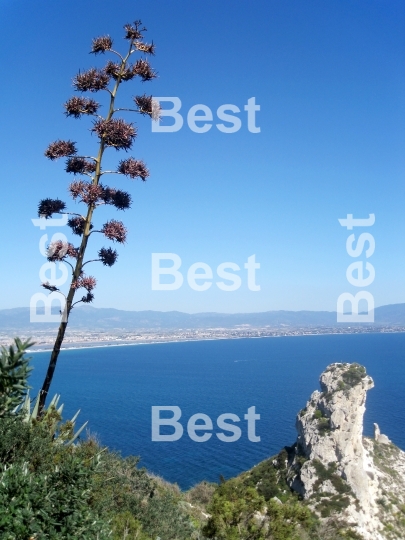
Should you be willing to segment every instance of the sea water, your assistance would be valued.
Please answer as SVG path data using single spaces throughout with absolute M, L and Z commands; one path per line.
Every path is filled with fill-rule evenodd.
M 373 435 L 373 422 L 377 422 L 383 432 L 398 446 L 405 450 L 405 334 L 369 334 L 290 336 L 271 338 L 200 341 L 64 350 L 60 354 L 50 394 L 59 393 L 65 406 L 63 414 L 66 420 L 81 408 L 77 426 L 87 420 L 90 431 L 105 445 L 126 455 L 140 455 L 142 466 L 185 489 L 202 480 L 218 481 L 219 475 L 229 478 L 278 452 L 283 446 L 292 444 L 296 440 L 295 418 L 314 390 L 319 389 L 319 375 L 331 362 L 357 362 L 365 366 L 376 385 L 367 395 L 364 434 Z M 213 420 L 214 433 L 219 432 L 215 422 L 220 413 L 233 413 L 239 417 L 242 434 L 239 440 L 232 443 L 222 442 L 214 435 L 205 443 L 193 442 L 187 434 L 187 421 L 195 413 L 204 413 Z M 151 436 L 151 406 L 178 406 L 182 412 L 180 422 L 185 427 L 183 438 L 173 442 L 153 442 Z M 30 379 L 33 396 L 38 390 L 44 377 L 50 352 L 39 352 L 32 355 L 34 370 Z M 259 442 L 249 442 L 244 415 L 253 405 L 261 418 L 256 423 L 256 435 L 261 437 Z

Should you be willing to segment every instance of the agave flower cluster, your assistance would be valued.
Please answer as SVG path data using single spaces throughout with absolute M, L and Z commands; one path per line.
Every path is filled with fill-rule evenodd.
M 73 244 L 59 240 L 60 241 L 53 242 L 48 246 L 47 253 L 47 258 L 49 262 L 55 262 L 64 260 L 68 257 L 72 258 L 77 259 L 78 255 L 78 249 L 73 246 Z
M 96 68 L 91 68 L 87 71 L 82 73 L 79 72 L 76 76 L 73 81 L 73 86 L 77 91 L 86 92 L 86 91 L 95 92 L 106 89 L 110 81 L 110 77 L 104 70 L 100 70 Z
M 84 232 L 85 228 L 86 222 L 85 218 L 81 216 L 74 216 L 76 217 L 69 218 L 67 223 L 68 225 L 71 229 L 73 234 L 80 236 L 82 236 Z M 90 222 L 89 230 L 93 229 L 93 226 Z
M 80 302 L 86 303 L 90 303 L 94 300 L 94 295 L 92 291 L 96 286 L 96 279 L 92 276 L 86 276 L 83 274 L 71 283 L 71 290 L 75 290 L 83 288 L 88 292 L 80 299 Z
M 103 265 L 108 266 L 112 266 L 116 262 L 118 255 L 117 251 L 109 247 L 110 248 L 101 248 L 98 253 L 98 256 Z
M 135 96 L 134 99 L 135 105 L 137 106 L 139 114 L 150 116 L 154 120 L 159 120 L 161 115 L 160 106 L 158 101 L 154 100 L 152 96 L 148 96 L 145 94 L 141 96 Z
M 49 146 L 45 152 L 45 156 L 52 160 L 58 159 L 64 157 L 75 155 L 77 152 L 77 150 L 74 142 L 70 141 L 57 140 L 49 145 Z
M 96 185 L 91 182 L 81 180 L 70 183 L 69 190 L 74 200 L 78 199 L 89 206 L 95 206 L 101 204 L 109 204 L 114 206 L 120 210 L 124 210 L 130 208 L 131 202 L 131 195 L 124 191 L 110 187 L 106 187 L 101 184 Z M 75 221 L 75 226 L 77 222 Z
M 132 123 L 128 123 L 122 119 L 115 119 L 113 118 L 109 120 L 104 119 L 95 121 L 92 131 L 96 133 L 101 141 L 107 146 L 113 147 L 117 150 L 123 149 L 126 150 L 130 149 L 137 134 L 137 130 Z
M 115 220 L 111 220 L 103 225 L 102 232 L 106 237 L 113 241 L 120 243 L 126 242 L 127 230 L 122 222 Z
M 66 207 L 65 203 L 59 199 L 53 199 L 47 198 L 42 200 L 41 200 L 38 206 L 38 215 L 47 218 L 51 217 L 55 213 L 60 213 L 64 211 Z
M 100 106 L 95 100 L 87 98 L 74 96 L 67 101 L 64 105 L 66 116 L 72 116 L 75 118 L 80 118 L 81 115 L 95 115 L 97 112 Z
M 130 159 L 120 161 L 117 171 L 121 174 L 128 176 L 133 179 L 141 178 L 144 182 L 150 173 L 143 162 L 132 158 L 128 158 Z
M 96 165 L 94 161 L 89 161 L 84 158 L 80 157 L 70 157 L 66 162 L 66 169 L 65 167 L 66 172 L 75 174 L 90 174 L 96 171 Z
M 114 59 L 108 59 L 103 67 L 92 67 L 77 74 L 73 79 L 73 89 L 81 95 L 75 95 L 67 100 L 64 104 L 65 115 L 72 118 L 93 117 L 93 122 L 89 129 L 91 133 L 97 137 L 98 147 L 95 157 L 80 155 L 76 143 L 70 140 L 56 140 L 49 145 L 44 154 L 50 160 L 65 158 L 65 172 L 80 177 L 69 184 L 68 191 L 74 202 L 84 206 L 84 212 L 68 212 L 66 203 L 59 199 L 46 198 L 40 201 L 38 208 L 38 215 L 48 218 L 55 214 L 69 213 L 68 225 L 73 235 L 81 237 L 81 244 L 77 247 L 68 242 L 53 242 L 48 246 L 47 257 L 49 261 L 54 262 L 73 260 L 71 285 L 68 297 L 68 312 L 73 306 L 73 297 L 77 289 L 84 288 L 87 294 L 78 301 L 87 303 L 93 300 L 93 290 L 96 284 L 95 278 L 83 275 L 83 265 L 96 260 L 109 267 L 117 262 L 118 252 L 110 247 L 103 247 L 98 251 L 96 259 L 85 261 L 84 257 L 90 235 L 100 233 L 108 240 L 119 243 L 125 243 L 128 230 L 121 221 L 112 218 L 97 228 L 93 225 L 93 214 L 99 205 L 109 205 L 120 211 L 130 209 L 132 200 L 131 195 L 122 189 L 106 185 L 100 181 L 102 176 L 113 173 L 133 179 L 146 180 L 150 174 L 148 168 L 141 159 L 130 157 L 120 161 L 115 171 L 105 171 L 102 166 L 102 159 L 105 149 L 110 149 L 130 151 L 138 133 L 136 124 L 116 115 L 119 111 L 129 111 L 158 120 L 160 115 L 159 105 L 150 94 L 134 95 L 132 108 L 124 109 L 117 109 L 115 104 L 118 87 L 125 82 L 137 80 L 143 83 L 152 80 L 157 76 L 146 57 L 155 54 L 155 44 L 143 41 L 143 34 L 146 30 L 139 20 L 124 26 L 125 34 L 123 38 L 129 42 L 129 49 L 126 55 L 122 55 L 114 50 L 114 40 L 108 35 L 93 38 L 90 52 L 96 55 L 113 55 Z M 95 94 L 106 92 L 111 101 L 104 116 L 100 116 L 101 104 L 85 93 Z M 55 286 L 47 282 L 42 286 L 51 292 L 58 290 Z M 132 61 L 133 54 L 141 56 Z
M 110 36 L 101 36 L 103 37 L 98 37 L 93 39 L 92 46 L 92 50 L 91 52 L 95 54 L 99 53 L 103 53 L 112 49 L 113 42 Z

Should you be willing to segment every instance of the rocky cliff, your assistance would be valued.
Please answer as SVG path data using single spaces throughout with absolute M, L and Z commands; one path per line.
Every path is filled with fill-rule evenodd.
M 364 540 L 384 540 L 405 537 L 405 453 L 391 443 L 387 436 L 381 434 L 379 427 L 375 424 L 375 438 L 363 438 L 363 418 L 367 393 L 374 385 L 372 378 L 366 374 L 365 368 L 357 364 L 344 364 L 336 363 L 328 366 L 320 378 L 321 391 L 314 391 L 306 405 L 297 416 L 296 425 L 298 433 L 297 441 L 289 455 L 287 466 L 287 482 L 292 489 L 300 494 L 314 512 L 325 522 L 338 519 L 341 523 L 352 528 Z

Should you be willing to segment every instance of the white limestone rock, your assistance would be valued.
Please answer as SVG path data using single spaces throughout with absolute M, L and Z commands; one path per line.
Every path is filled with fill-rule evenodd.
M 374 423 L 374 439 L 378 442 L 382 444 L 390 444 L 391 442 L 387 436 L 383 434 L 381 434 L 380 429 L 377 423 Z
M 306 406 L 297 416 L 296 425 L 298 433 L 295 455 L 289 464 L 288 480 L 291 487 L 309 501 L 310 507 L 325 520 L 338 518 L 351 527 L 366 540 L 387 540 L 393 538 L 405 538 L 405 520 L 400 514 L 405 511 L 404 503 L 405 499 L 405 453 L 393 445 L 387 437 L 381 434 L 379 428 L 375 424 L 375 441 L 363 438 L 363 420 L 367 391 L 375 386 L 372 378 L 366 374 L 365 368 L 357 364 L 342 364 L 336 363 L 328 366 L 319 379 L 322 392 L 314 391 Z M 397 536 L 391 531 L 390 526 L 399 532 Z

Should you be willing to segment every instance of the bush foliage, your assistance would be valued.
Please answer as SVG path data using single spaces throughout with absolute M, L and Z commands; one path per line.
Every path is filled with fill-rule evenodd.
M 195 527 L 181 501 L 181 496 L 153 478 L 143 469 L 138 468 L 138 458 L 133 457 L 123 458 L 119 455 L 102 448 L 92 439 L 68 447 L 54 442 L 47 426 L 40 422 L 30 425 L 20 415 L 0 420 L 0 540 L 55 539 L 126 539 L 155 540 L 158 536 L 168 540 L 188 540 L 192 537 Z
M 28 340 L 23 342 L 17 337 L 9 348 L 2 347 L 0 357 L 0 418 L 11 414 L 13 409 L 21 403 L 22 399 L 29 387 L 27 381 L 29 373 L 32 369 L 29 365 L 29 359 L 25 354 L 27 349 L 34 344 Z
M 366 368 L 356 363 L 350 365 L 349 369 L 345 371 L 342 375 L 343 382 L 350 387 L 353 387 L 360 383 L 362 379 L 366 377 Z

